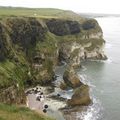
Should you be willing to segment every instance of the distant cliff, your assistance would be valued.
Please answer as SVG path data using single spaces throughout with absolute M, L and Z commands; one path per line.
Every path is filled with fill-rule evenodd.
M 65 62 L 70 64 L 75 67 L 80 66 L 80 61 L 88 59 L 106 59 L 106 57 L 103 50 L 105 42 L 103 38 L 103 34 L 101 29 L 99 25 L 95 19 L 90 19 L 82 18 L 78 19 L 79 17 L 75 19 L 63 18 L 47 18 L 25 17 L 11 17 L 7 17 L 1 18 L 0 23 L 0 97 L 0 101 L 6 103 L 25 103 L 26 99 L 24 92 L 24 89 L 29 86 L 38 84 L 45 85 L 50 82 L 54 80 L 54 67 L 62 62 Z

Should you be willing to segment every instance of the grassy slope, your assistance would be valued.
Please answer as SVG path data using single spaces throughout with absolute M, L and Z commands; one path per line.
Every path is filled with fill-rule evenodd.
M 27 109 L 29 108 L 24 107 L 20 107 L 12 105 L 10 105 L 0 104 L 0 120 L 54 120 L 42 114 L 38 114 L 37 112 L 32 112 L 34 111 Z
M 4 7 L 0 7 L 0 17 L 13 16 L 20 16 L 31 17 L 46 18 L 55 18 L 70 19 L 79 21 L 83 22 L 81 21 L 84 21 L 84 18 L 79 16 L 79 15 L 71 11 L 67 11 L 58 9 L 46 8 L 33 8 L 35 9 L 29 8 L 18 8 Z

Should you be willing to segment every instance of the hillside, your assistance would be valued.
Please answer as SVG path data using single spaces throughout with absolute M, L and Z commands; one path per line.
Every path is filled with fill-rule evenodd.
M 10 16 L 8 17 L 12 16 L 10 17 L 14 16 L 21 17 L 19 16 L 24 17 L 22 16 L 27 17 L 31 17 L 46 18 L 56 18 L 67 19 L 76 20 L 83 21 L 84 19 L 85 18 L 81 17 L 77 14 L 73 12 L 68 10 L 69 11 L 59 9 L 45 8 L 21 8 L 5 7 L 0 7 L 0 16 L 3 17 Z

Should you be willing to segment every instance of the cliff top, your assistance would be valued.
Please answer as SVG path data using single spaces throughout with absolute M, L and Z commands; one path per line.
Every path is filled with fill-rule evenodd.
M 45 18 L 52 18 L 65 19 L 69 19 L 73 20 L 84 21 L 84 18 L 82 17 L 78 14 L 72 11 L 66 10 L 57 9 L 49 8 L 28 8 L 12 7 L 0 7 L 0 17 L 9 17 L 7 16 L 14 17 L 19 16 L 30 17 Z

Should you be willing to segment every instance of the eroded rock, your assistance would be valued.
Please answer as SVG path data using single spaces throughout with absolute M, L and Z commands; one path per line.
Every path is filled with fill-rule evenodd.
M 81 86 L 83 84 L 80 80 L 80 79 L 76 73 L 75 72 L 73 67 L 69 66 L 68 66 L 64 73 L 63 78 L 64 81 L 67 86 L 70 87 L 75 88 Z
M 80 87 L 76 89 L 71 99 L 68 100 L 67 103 L 69 106 L 74 106 L 81 105 L 79 106 L 84 105 L 85 105 L 85 106 L 90 104 L 91 102 L 90 96 L 89 93 L 89 86 L 87 85 L 81 85 Z

